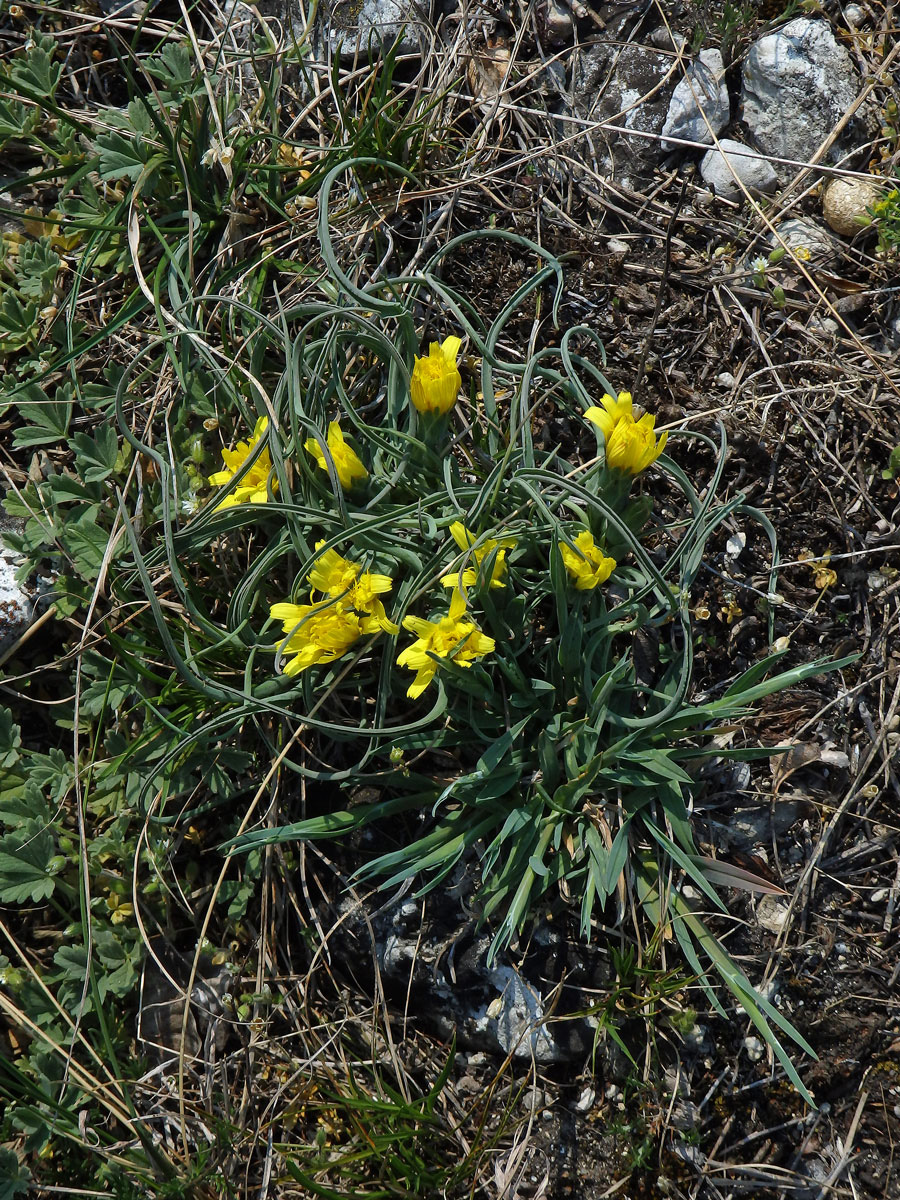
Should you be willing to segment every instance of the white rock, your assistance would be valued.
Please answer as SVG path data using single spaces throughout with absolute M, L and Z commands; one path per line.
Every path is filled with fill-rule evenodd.
M 867 22 L 867 15 L 864 9 L 860 5 L 854 4 L 849 4 L 844 7 L 843 11 L 844 17 L 850 27 L 859 27 Z
M 701 51 L 696 60 L 687 67 L 684 77 L 677 85 L 671 99 L 662 132 L 664 138 L 671 137 L 712 145 L 713 134 L 718 134 L 730 119 L 730 103 L 723 60 L 720 51 L 713 49 Z M 677 144 L 663 141 L 663 149 L 672 150 L 679 148 Z
M 419 51 L 428 43 L 430 31 L 431 6 L 428 0 L 419 3 L 414 0 L 328 0 L 323 9 L 323 24 L 332 53 L 347 59 L 359 54 L 364 57 L 388 49 L 399 39 L 397 49 L 399 53 L 413 53 Z
M 722 372 L 716 376 L 716 383 L 722 388 L 730 390 L 735 385 L 735 376 L 729 372 Z
M 743 118 L 764 153 L 803 162 L 809 161 L 857 98 L 858 76 L 847 50 L 838 44 L 828 22 L 799 17 L 775 32 L 765 35 L 750 47 L 743 69 Z M 786 173 L 793 174 L 793 169 L 785 167 Z
M 727 539 L 726 546 L 726 556 L 731 559 L 737 559 L 743 551 L 746 545 L 746 533 L 739 532 L 732 535 Z
M 576 1102 L 574 1107 L 577 1112 L 584 1113 L 588 1112 L 594 1105 L 596 1097 L 596 1090 L 589 1086 L 584 1089 Z
M 767 158 L 748 147 L 731 139 L 725 138 L 719 140 L 719 147 L 708 151 L 701 162 L 701 175 L 707 185 L 715 188 L 716 193 L 727 198 L 732 198 L 742 194 L 739 186 L 734 177 L 736 175 L 752 195 L 771 193 L 777 188 L 777 174 Z
M 743 1046 L 750 1061 L 753 1063 L 760 1061 L 764 1053 L 764 1047 L 762 1042 L 757 1038 L 753 1036 L 747 1036 L 743 1042 Z
M 24 633 L 32 618 L 34 606 L 32 596 L 15 580 L 16 572 L 21 564 L 21 558 L 2 542 L 2 527 L 0 527 L 0 654 L 7 649 Z M 10 527 L 12 523 L 4 520 L 0 525 L 5 524 Z
M 500 995 L 492 1001 L 486 1015 L 496 1023 L 496 1037 L 503 1051 L 519 1059 L 533 1057 L 536 1062 L 544 1064 L 558 1061 L 561 1056 L 560 1049 L 544 1020 L 544 1013 L 541 995 L 514 969 L 503 966 L 491 970 L 491 981 L 500 991 Z
M 789 908 L 787 903 L 772 896 L 764 896 L 760 901 L 757 908 L 757 919 L 760 926 L 764 929 L 774 934 L 780 934 L 783 930 L 788 917 Z

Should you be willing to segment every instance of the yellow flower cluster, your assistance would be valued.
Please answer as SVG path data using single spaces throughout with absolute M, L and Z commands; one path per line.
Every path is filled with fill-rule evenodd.
M 602 407 L 591 407 L 585 413 L 585 418 L 600 429 L 604 437 L 607 466 L 632 475 L 637 475 L 655 462 L 665 448 L 667 437 L 666 431 L 657 440 L 654 429 L 656 417 L 646 413 L 636 421 L 631 394 L 627 392 L 621 392 L 616 399 L 606 393 L 601 400 Z
M 319 663 L 329 663 L 341 657 L 362 637 L 385 632 L 396 634 L 399 627 L 388 619 L 382 602 L 378 597 L 392 590 L 392 580 L 385 575 L 362 571 L 361 566 L 341 556 L 333 549 L 328 549 L 317 558 L 307 579 L 311 589 L 309 604 L 278 603 L 270 607 L 272 619 L 281 621 L 284 634 L 289 635 L 281 648 L 283 656 L 292 656 L 283 669 L 286 674 L 293 676 Z M 325 543 L 321 541 L 315 547 L 319 551 Z M 316 593 L 321 593 L 322 599 L 316 600 Z
M 270 606 L 271 618 L 281 622 L 285 638 L 281 647 L 287 676 L 295 676 L 315 665 L 330 663 L 344 656 L 362 637 L 399 633 L 399 627 L 388 618 L 381 598 L 393 589 L 391 577 L 368 571 L 319 542 L 315 546 L 319 554 L 306 578 L 310 591 L 308 604 L 278 603 Z M 411 616 L 404 618 L 403 627 L 417 636 L 415 642 L 400 653 L 397 663 L 416 672 L 406 694 L 414 700 L 428 687 L 445 661 L 466 668 L 495 649 L 495 644 L 467 615 L 466 589 L 479 585 L 494 589 L 506 588 L 507 553 L 517 545 L 514 538 L 479 537 L 458 520 L 449 525 L 449 533 L 470 564 L 441 578 L 442 585 L 453 591 L 448 613 L 434 621 Z M 591 407 L 584 415 L 604 433 L 607 466 L 634 476 L 657 460 L 665 447 L 667 435 L 656 438 L 653 417 L 647 413 L 636 420 L 631 395 L 623 391 L 616 398 L 604 394 L 600 407 Z M 428 357 L 416 358 L 411 378 L 410 399 L 417 411 L 443 417 L 454 406 L 462 384 L 456 363 L 462 340 L 452 336 L 431 344 Z M 562 562 L 577 591 L 588 591 L 607 581 L 617 564 L 596 545 L 591 531 L 585 529 L 559 548 Z M 369 476 L 365 465 L 345 439 L 338 421 L 331 421 L 324 442 L 312 436 L 303 445 L 323 472 L 333 467 L 342 488 L 348 491 Z M 216 507 L 221 509 L 244 502 L 262 503 L 268 499 L 272 466 L 268 448 L 261 449 L 241 480 Z M 222 453 L 226 469 L 209 476 L 212 486 L 226 486 L 244 467 L 267 431 L 267 419 L 260 417 L 249 439 Z
M 381 597 L 393 589 L 390 576 L 369 572 L 332 549 L 324 550 L 324 540 L 315 544 L 320 553 L 306 579 L 310 587 L 309 604 L 278 603 L 270 607 L 271 617 L 280 621 L 287 638 L 280 649 L 286 658 L 285 673 L 294 676 L 316 664 L 327 664 L 345 655 L 360 638 L 384 632 L 396 634 L 399 627 L 388 618 Z M 478 583 L 484 561 L 493 553 L 494 559 L 489 577 L 480 580 L 490 588 L 505 588 L 506 552 L 517 545 L 514 538 L 478 538 L 459 521 L 450 525 L 450 532 L 459 549 L 469 551 L 477 566 L 445 576 L 441 583 L 454 589 L 448 613 L 434 621 L 408 615 L 402 626 L 417 637 L 398 657 L 397 663 L 416 672 L 406 694 L 414 700 L 429 686 L 445 661 L 466 668 L 495 649 L 495 643 L 467 615 L 466 588 Z M 589 530 L 582 530 L 574 539 L 575 550 L 567 544 L 560 545 L 561 558 L 577 590 L 590 590 L 607 581 L 617 564 L 597 547 Z
M 241 503 L 265 503 L 268 498 L 267 481 L 273 466 L 268 449 L 263 449 L 238 484 L 216 507 L 216 512 Z M 266 417 L 260 417 L 257 421 L 252 434 L 247 441 L 239 441 L 233 450 L 223 449 L 221 454 L 226 468 L 209 476 L 207 481 L 214 487 L 227 485 L 237 475 L 267 431 L 268 423 Z M 273 494 L 278 488 L 277 481 L 273 481 L 272 488 Z
M 410 393 L 411 402 L 419 412 L 445 415 L 455 404 L 461 385 L 461 379 L 456 363 L 461 344 L 461 338 L 449 335 L 442 344 L 431 343 L 428 357 L 416 357 L 411 378 Z M 342 489 L 350 490 L 367 478 L 369 472 L 353 448 L 347 443 L 338 421 L 329 422 L 324 446 L 318 438 L 312 437 L 306 440 L 303 447 L 315 460 L 318 467 L 327 473 L 331 461 Z M 269 451 L 264 449 L 236 487 L 217 505 L 217 511 L 241 503 L 264 503 L 268 499 L 267 482 L 272 466 Z M 221 451 L 226 469 L 207 477 L 212 486 L 227 485 L 242 468 L 267 430 L 268 424 L 266 417 L 260 417 L 249 440 L 238 442 L 234 449 Z M 277 481 L 272 484 L 273 492 L 277 491 Z
M 416 671 L 416 677 L 408 689 L 407 697 L 415 699 L 428 687 L 440 666 L 440 659 L 448 660 L 463 668 L 469 668 L 475 660 L 494 651 L 495 641 L 479 631 L 474 623 L 464 619 L 466 612 L 466 598 L 460 590 L 455 590 L 452 596 L 448 615 L 435 622 L 415 617 L 405 617 L 403 627 L 417 635 L 417 641 L 401 653 L 397 660 L 399 664 Z

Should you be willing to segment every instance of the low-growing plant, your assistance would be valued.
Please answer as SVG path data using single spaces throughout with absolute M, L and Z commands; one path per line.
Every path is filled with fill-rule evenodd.
M 230 853 L 375 827 L 383 847 L 359 872 L 391 886 L 414 877 L 433 887 L 469 855 L 480 862 L 479 915 L 494 928 L 494 954 L 514 939 L 554 890 L 578 908 L 585 938 L 609 905 L 623 913 L 629 891 L 660 930 L 669 930 L 717 1008 L 710 972 L 718 975 L 772 1045 L 797 1088 L 803 1087 L 774 1030 L 807 1044 L 736 966 L 681 885 L 685 878 L 721 911 L 716 884 L 765 888 L 760 880 L 699 855 L 690 827 L 691 767 L 708 754 L 711 734 L 750 713 L 756 700 L 824 669 L 820 661 L 771 676 L 783 650 L 755 664 L 717 699 L 691 703 L 692 637 L 689 597 L 710 533 L 735 512 L 769 523 L 737 498 L 716 502 L 726 440 L 685 432 L 716 460 L 702 496 L 644 416 L 601 373 L 602 347 L 588 328 L 572 329 L 530 357 L 499 354 L 513 316 L 543 287 L 563 288 L 561 265 L 516 235 L 471 233 L 448 243 L 418 274 L 357 285 L 342 269 L 330 245 L 329 194 L 341 174 L 367 165 L 353 162 L 334 168 L 322 185 L 319 234 L 335 298 L 285 308 L 279 325 L 243 311 L 285 366 L 265 390 L 257 381 L 249 393 L 219 372 L 220 400 L 231 390 L 235 451 L 226 451 L 210 502 L 184 519 L 178 512 L 177 468 L 126 421 L 123 401 L 141 356 L 119 382 L 119 424 L 136 455 L 153 462 L 161 487 L 161 549 L 144 553 L 127 513 L 122 512 L 136 569 L 182 687 L 206 700 L 206 719 L 169 751 L 168 763 L 252 724 L 271 744 L 274 771 L 301 784 L 374 788 L 380 799 L 269 828 L 245 829 L 258 816 L 250 808 Z M 490 322 L 440 278 L 441 264 L 459 245 L 502 236 L 545 262 Z M 597 434 L 596 450 L 579 462 L 539 448 L 533 435 L 534 412 L 548 401 Z M 256 547 L 223 593 L 210 576 L 198 587 L 197 567 L 234 556 L 252 538 Z M 452 332 L 420 359 L 417 314 L 426 307 Z M 164 577 L 180 599 L 181 618 L 159 607 L 153 579 Z M 640 485 L 651 465 L 668 489 L 665 510 Z M 147 780 L 142 801 L 157 821 L 167 801 Z M 464 336 L 469 397 L 458 405 L 460 338 Z M 650 638 L 659 647 L 656 664 L 636 652 Z M 725 757 L 759 758 L 770 750 L 734 748 Z

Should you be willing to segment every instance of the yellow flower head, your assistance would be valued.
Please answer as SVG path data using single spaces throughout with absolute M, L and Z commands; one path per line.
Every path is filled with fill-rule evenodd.
M 654 430 L 655 417 L 645 413 L 639 420 L 635 419 L 631 393 L 621 392 L 616 399 L 606 393 L 601 400 L 603 408 L 591 407 L 585 413 L 585 418 L 600 429 L 604 437 L 607 466 L 636 476 L 654 462 L 663 451 L 667 440 L 667 433 L 663 433 L 657 442 Z
M 461 378 L 456 363 L 462 340 L 454 336 L 448 336 L 440 346 L 436 341 L 430 344 L 428 357 L 421 358 L 416 355 L 410 385 L 411 400 L 415 408 L 422 413 L 447 414 L 456 402 L 461 386 Z
M 327 597 L 339 600 L 344 608 L 354 610 L 360 620 L 360 627 L 363 634 L 382 632 L 398 633 L 399 627 L 387 618 L 382 602 L 377 597 L 392 590 L 392 579 L 386 575 L 369 572 L 361 572 L 361 566 L 339 555 L 333 548 L 321 554 L 316 560 L 307 580 L 313 590 L 321 592 Z M 319 551 L 325 543 L 321 541 L 315 545 Z
M 294 655 L 284 666 L 285 674 L 293 676 L 319 663 L 329 663 L 343 656 L 365 632 L 357 615 L 338 603 L 299 605 L 288 603 L 279 603 L 270 607 L 271 617 L 283 622 L 283 632 L 290 635 L 281 648 L 284 657 Z
M 217 511 L 242 503 L 264 503 L 268 500 L 267 480 L 272 468 L 271 458 L 268 449 L 263 449 L 237 486 L 215 507 Z M 209 476 L 208 481 L 211 486 L 218 487 L 228 484 L 241 469 L 267 430 L 267 418 L 261 417 L 257 420 L 252 436 L 246 441 L 240 441 L 233 450 L 222 449 L 222 455 L 226 468 Z M 277 481 L 273 481 L 272 490 L 276 493 L 278 486 Z
M 409 616 L 403 620 L 404 628 L 417 635 L 417 640 L 398 656 L 398 664 L 416 671 L 416 677 L 406 692 L 409 698 L 415 699 L 428 687 L 441 665 L 440 659 L 450 660 L 467 669 L 475 660 L 495 650 L 495 641 L 480 632 L 472 622 L 464 619 L 467 601 L 460 590 L 453 592 L 448 615 L 435 622 Z
M 657 439 L 654 431 L 655 417 L 646 413 L 636 422 L 632 416 L 624 418 L 618 422 L 606 443 L 606 462 L 608 466 L 636 476 L 651 465 L 662 453 L 667 441 L 666 431 Z
M 455 522 L 448 527 L 452 537 L 461 550 L 470 550 L 475 564 L 474 568 L 468 567 L 462 571 L 446 575 L 440 580 L 444 587 L 457 589 L 461 586 L 465 589 L 476 584 L 482 563 L 497 548 L 497 554 L 494 560 L 489 581 L 490 589 L 505 588 L 503 580 L 506 570 L 505 558 L 507 550 L 514 548 L 516 544 L 515 539 L 509 538 L 498 539 L 486 538 L 476 547 L 477 536 L 469 531 L 461 522 Z
M 341 486 L 345 491 L 350 489 L 358 482 L 368 477 L 368 471 L 355 452 L 347 443 L 338 422 L 333 420 L 328 426 L 327 439 L 328 450 Z M 304 443 L 304 447 L 314 458 L 321 469 L 327 472 L 328 468 L 327 457 L 317 438 L 310 438 Z
M 561 543 L 559 549 L 566 569 L 573 580 L 577 590 L 590 590 L 607 581 L 617 564 L 615 560 L 604 555 L 596 545 L 590 531 L 584 530 L 575 537 L 574 541 L 577 551 L 565 543 Z

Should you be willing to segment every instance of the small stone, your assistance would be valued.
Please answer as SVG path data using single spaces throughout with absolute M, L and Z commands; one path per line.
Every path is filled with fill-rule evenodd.
M 773 896 L 765 896 L 760 900 L 757 910 L 757 921 L 762 928 L 773 934 L 780 934 L 783 930 L 788 918 L 789 907 L 786 903 Z
M 674 1128 L 683 1131 L 696 1128 L 700 1118 L 700 1111 L 697 1105 L 689 1100 L 680 1100 L 674 1107 L 671 1118 L 671 1123 Z
M 495 1035 L 504 1053 L 511 1054 L 516 1058 L 530 1058 L 543 1065 L 557 1061 L 562 1057 L 560 1048 L 545 1021 L 541 996 L 516 970 L 505 966 L 495 968 L 491 973 L 492 982 L 500 991 L 500 995 L 493 1000 L 487 1010 L 486 1016 L 496 1024 Z
M 867 15 L 864 9 L 860 5 L 854 4 L 847 4 L 843 10 L 844 17 L 849 26 L 857 28 L 866 23 L 867 19 Z
M 813 314 L 807 323 L 807 329 L 812 333 L 819 333 L 832 337 L 836 337 L 840 330 L 839 324 L 831 318 L 827 317 L 820 317 L 816 314 Z
M 762 1059 L 764 1052 L 764 1046 L 760 1039 L 753 1036 L 747 1036 L 743 1042 L 743 1046 L 751 1063 L 756 1063 Z
M 690 1052 L 699 1053 L 702 1049 L 706 1040 L 707 1030 L 703 1025 L 696 1024 L 682 1036 L 685 1049 Z
M 701 162 L 701 176 L 707 185 L 714 188 L 718 195 L 731 198 L 743 195 L 735 178 L 735 174 L 752 195 L 769 194 L 777 189 L 777 176 L 770 162 L 762 155 L 742 144 L 726 137 L 719 141 L 719 147 L 708 151 Z
M 593 1107 L 596 1097 L 596 1090 L 592 1087 L 588 1086 L 582 1092 L 574 1106 L 576 1112 L 587 1113 Z
M 484 1083 L 469 1075 L 464 1075 L 456 1081 L 455 1086 L 456 1090 L 466 1095 L 473 1096 L 483 1092 L 484 1088 Z
M 879 904 L 885 901 L 888 897 L 889 893 L 889 889 L 885 888 L 879 888 L 872 892 L 869 898 L 870 902 L 874 904 Z
M 798 258 L 807 260 L 820 267 L 826 267 L 833 264 L 837 256 L 837 247 L 828 232 L 814 222 L 804 218 L 791 218 L 780 223 L 777 227 L 777 238 L 774 233 L 769 236 L 769 244 L 774 250 L 783 244 L 789 249 L 797 253 Z
M 557 45 L 570 44 L 574 39 L 574 24 L 571 9 L 561 0 L 549 0 L 546 12 L 546 26 L 548 41 L 552 44 Z
M 743 551 L 746 545 L 746 534 L 741 531 L 730 536 L 726 542 L 726 556 L 731 559 L 737 559 Z
M 611 254 L 622 255 L 627 255 L 630 249 L 629 243 L 621 239 L 615 238 L 610 238 L 607 243 L 607 249 Z
M 687 67 L 684 78 L 677 84 L 671 99 L 662 132 L 664 139 L 668 137 L 712 145 L 713 139 L 727 124 L 730 117 L 730 103 L 722 55 L 717 49 L 701 51 L 694 62 Z M 680 148 L 677 144 L 663 140 L 663 150 L 676 150 Z
M 685 45 L 686 40 L 681 34 L 673 33 L 665 26 L 660 26 L 649 35 L 649 42 L 658 49 L 667 52 L 676 53 Z
M 850 178 L 836 178 L 828 183 L 823 192 L 823 213 L 826 223 L 836 232 L 845 236 L 853 236 L 872 223 L 873 217 L 869 210 L 880 200 L 884 193 L 883 187 L 869 180 Z
M 735 376 L 729 372 L 722 372 L 716 376 L 716 383 L 721 387 L 727 390 L 733 389 L 735 382 Z

